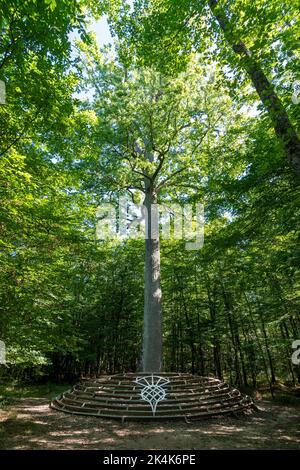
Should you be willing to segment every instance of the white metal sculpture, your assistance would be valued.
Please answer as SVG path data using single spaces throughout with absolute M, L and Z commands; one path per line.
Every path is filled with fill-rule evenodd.
M 137 377 L 135 381 L 139 386 L 143 387 L 141 391 L 141 396 L 142 400 L 146 401 L 150 404 L 154 417 L 155 415 L 158 402 L 164 400 L 166 396 L 166 392 L 165 388 L 171 381 L 167 378 L 151 374 L 152 375 L 140 377 Z

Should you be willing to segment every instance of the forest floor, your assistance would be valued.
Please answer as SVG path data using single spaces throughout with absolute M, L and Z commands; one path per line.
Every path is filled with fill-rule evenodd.
M 49 409 L 49 399 L 54 394 L 48 391 L 34 390 L 29 390 L 17 397 L 8 398 L 7 406 L 0 410 L 0 449 L 31 450 L 67 450 L 78 449 L 119 450 L 130 449 L 163 450 L 230 449 L 300 449 L 300 405 L 288 404 L 280 404 L 266 400 L 256 402 L 261 410 L 245 417 L 226 417 L 190 423 L 169 421 L 162 423 L 153 422 L 139 423 L 130 422 L 123 424 L 117 421 L 90 417 L 71 415 Z M 65 385 L 60 389 L 66 389 Z

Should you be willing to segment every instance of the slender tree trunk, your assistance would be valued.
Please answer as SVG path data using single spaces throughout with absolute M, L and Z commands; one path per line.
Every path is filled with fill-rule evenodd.
M 177 355 L 177 338 L 176 323 L 172 323 L 171 329 L 172 333 L 171 348 L 170 360 L 171 364 L 170 365 L 170 369 L 171 371 L 175 371 L 177 368 L 177 363 L 176 359 Z
M 270 349 L 269 344 L 268 337 L 266 331 L 264 322 L 263 317 L 260 311 L 259 310 L 259 315 L 261 323 L 262 331 L 265 344 L 266 351 L 269 362 L 271 375 L 271 380 L 272 384 L 275 384 L 276 380 L 275 370 L 274 367 L 273 360 Z
M 180 372 L 184 372 L 186 370 L 185 368 L 184 353 L 183 336 L 183 330 L 181 320 L 180 321 L 179 325 L 180 337 Z
M 177 277 L 177 281 L 179 289 L 181 301 L 181 303 L 183 310 L 185 318 L 187 335 L 188 335 L 190 351 L 191 355 L 191 371 L 193 375 L 195 372 L 195 361 L 196 353 L 195 349 L 194 326 L 189 314 L 188 311 L 186 303 L 185 296 L 184 298 L 183 286 L 181 278 Z
M 247 344 L 247 354 L 246 352 L 248 367 L 249 365 L 252 382 L 252 384 L 253 388 L 256 388 L 256 357 L 255 351 L 252 345 L 250 347 L 249 334 L 249 330 L 251 326 L 247 320 L 247 325 L 246 326 L 244 321 L 241 322 L 241 326 L 242 334 L 244 339 L 244 343 Z M 248 328 L 245 329 L 244 326 Z
M 214 361 L 215 373 L 218 378 L 222 379 L 221 352 L 221 346 L 219 336 L 217 329 L 216 310 L 215 295 L 211 291 L 209 285 L 207 285 L 207 293 L 208 301 L 209 305 L 210 317 L 212 323 L 213 339 L 213 353 Z
M 257 330 L 257 323 L 255 319 L 253 314 L 251 305 L 247 296 L 246 292 L 244 291 L 243 293 L 244 295 L 250 316 L 251 321 L 254 334 L 255 334 L 256 340 L 257 345 L 261 353 L 261 356 L 264 367 L 266 379 L 267 379 L 270 391 L 273 399 L 274 397 L 274 392 L 272 382 L 269 376 L 269 373 L 267 364 L 264 353 Z
M 226 291 L 222 283 L 222 292 L 224 301 L 225 309 L 227 315 L 229 327 L 230 330 L 233 349 L 235 366 L 235 373 L 236 375 L 235 384 L 240 385 L 242 384 L 242 379 L 240 367 L 239 352 L 237 341 L 238 330 L 237 326 L 233 317 L 233 310 L 232 301 L 230 293 Z
M 289 320 L 292 330 L 294 338 L 298 338 L 297 337 L 299 333 L 299 329 L 297 323 L 293 317 L 291 316 L 289 319 Z
M 119 324 L 120 324 L 123 307 L 124 297 L 123 291 L 121 291 L 121 295 L 119 307 L 116 310 L 116 316 L 114 321 L 113 330 L 113 369 L 115 374 L 120 365 L 120 360 L 119 329 Z
M 239 353 L 241 364 L 243 377 L 244 385 L 247 386 L 248 386 L 247 372 L 243 350 L 241 344 L 239 334 L 237 330 L 236 337 L 236 342 Z
M 205 357 L 203 343 L 202 331 L 200 321 L 200 316 L 198 311 L 197 318 L 197 328 L 198 336 L 199 340 L 198 353 L 199 366 L 197 366 L 197 370 L 200 371 L 200 375 L 204 376 L 205 374 Z
M 253 58 L 251 52 L 241 40 L 234 35 L 233 28 L 225 12 L 220 6 L 218 0 L 209 0 L 208 2 L 211 10 L 233 51 L 240 56 L 240 63 L 242 67 L 247 73 L 263 104 L 267 110 L 271 119 L 276 134 L 283 144 L 288 161 L 298 178 L 300 178 L 300 140 L 292 124 L 289 119 L 288 115 L 279 98 L 275 92 L 273 87 L 261 68 L 259 63 Z
M 284 346 L 285 352 L 286 355 L 288 368 L 290 372 L 294 386 L 296 383 L 295 377 L 294 373 L 291 360 L 290 359 L 290 350 L 287 344 L 287 340 L 289 340 L 289 337 L 288 330 L 284 328 L 284 327 L 281 323 L 280 326 L 280 330 Z
M 146 229 L 145 252 L 145 280 L 144 303 L 144 324 L 143 343 L 142 366 L 143 372 L 160 372 L 162 369 L 162 298 L 160 276 L 160 249 L 158 228 L 155 223 L 154 219 L 156 215 L 152 205 L 156 204 L 156 196 L 153 188 L 149 181 L 145 181 L 145 185 L 146 193 L 144 203 L 146 210 Z

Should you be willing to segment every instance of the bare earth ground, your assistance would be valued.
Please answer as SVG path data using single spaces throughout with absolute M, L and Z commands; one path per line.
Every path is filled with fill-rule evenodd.
M 300 408 L 288 405 L 280 405 L 267 401 L 257 402 L 261 410 L 248 417 L 232 417 L 194 422 L 190 424 L 177 421 L 136 423 L 130 422 L 123 424 L 118 421 L 89 417 L 71 415 L 49 409 L 49 400 L 45 398 L 21 398 L 14 406 L 5 411 L 0 411 L 0 449 L 30 450 L 70 450 L 74 449 L 121 450 L 128 449 L 165 450 L 228 449 L 300 449 Z

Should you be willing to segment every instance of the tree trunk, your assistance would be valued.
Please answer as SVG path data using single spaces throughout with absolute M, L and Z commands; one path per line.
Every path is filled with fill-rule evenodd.
M 264 353 L 263 348 L 260 341 L 259 335 L 257 331 L 257 323 L 255 319 L 253 314 L 251 305 L 249 300 L 245 291 L 243 293 L 244 295 L 250 316 L 250 318 L 254 334 L 256 338 L 256 343 L 261 353 L 261 356 L 264 367 L 265 375 L 269 385 L 270 392 L 272 396 L 273 399 L 274 397 L 274 392 L 272 382 L 269 376 L 269 373 L 267 364 Z
M 235 381 L 235 385 L 242 385 L 242 378 L 240 369 L 239 350 L 237 341 L 238 329 L 233 316 L 233 307 L 232 303 L 231 294 L 227 291 L 226 291 L 222 282 L 222 291 L 224 302 L 225 309 L 227 316 L 231 337 L 232 344 L 233 348 L 235 368 L 235 372 L 236 376 Z
M 212 323 L 213 343 L 213 351 L 214 363 L 215 373 L 218 378 L 222 379 L 221 352 L 221 346 L 219 337 L 219 333 L 217 330 L 216 308 L 215 297 L 215 288 L 213 292 L 211 292 L 209 284 L 208 283 L 206 288 L 207 294 L 209 307 L 210 317 Z
M 155 218 L 159 215 L 155 212 L 156 196 L 152 186 L 149 181 L 145 181 L 145 196 L 144 205 L 146 209 L 146 228 L 145 251 L 145 280 L 144 303 L 144 324 L 143 343 L 142 366 L 143 372 L 156 373 L 162 371 L 162 298 L 160 278 L 160 249 L 158 227 L 155 222 Z
M 265 344 L 265 347 L 267 355 L 269 361 L 271 376 L 271 381 L 272 385 L 275 384 L 276 380 L 275 370 L 274 368 L 273 359 L 271 353 L 271 351 L 269 345 L 268 337 L 266 332 L 264 320 L 261 311 L 259 311 L 259 315 L 261 323 L 262 331 Z
M 290 372 L 292 379 L 294 387 L 296 383 L 296 382 L 294 373 L 291 360 L 290 357 L 290 350 L 288 346 L 289 341 L 290 342 L 289 338 L 289 334 L 285 324 L 283 321 L 283 324 L 280 324 L 280 333 L 281 331 L 282 340 L 284 345 L 285 353 L 287 360 L 287 365 Z
M 298 178 L 300 178 L 300 141 L 298 136 L 289 119 L 288 115 L 274 89 L 272 85 L 264 73 L 259 64 L 253 57 L 250 50 L 246 46 L 240 39 L 235 37 L 232 26 L 224 10 L 219 5 L 217 0 L 209 0 L 209 5 L 211 10 L 233 51 L 240 56 L 240 63 L 242 67 L 247 73 L 263 104 L 267 110 L 271 119 L 276 134 L 283 144 L 288 161 Z
M 177 276 L 178 289 L 179 289 L 182 308 L 183 309 L 186 325 L 186 330 L 188 337 L 191 356 L 191 371 L 193 375 L 195 372 L 195 363 L 196 353 L 195 349 L 194 326 L 188 311 L 185 298 L 184 295 L 184 289 L 183 285 L 182 280 L 181 278 Z
M 198 311 L 197 316 L 197 330 L 199 341 L 198 352 L 197 357 L 199 361 L 197 365 L 197 370 L 201 373 L 199 374 L 203 376 L 206 374 L 205 369 L 205 355 L 204 351 L 205 351 L 204 347 L 203 343 L 204 345 L 202 334 L 202 330 L 200 322 L 200 316 Z

